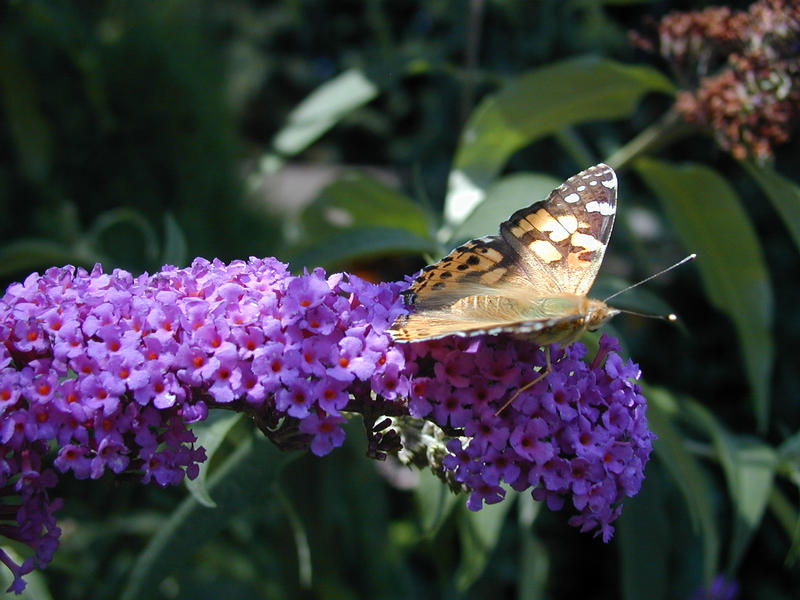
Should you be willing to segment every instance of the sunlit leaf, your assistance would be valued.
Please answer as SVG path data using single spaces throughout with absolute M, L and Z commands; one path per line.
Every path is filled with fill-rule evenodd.
M 20 594 L 3 594 L 8 598 L 13 598 L 17 600 L 52 600 L 53 596 L 48 588 L 46 580 L 42 572 L 35 570 L 23 576 L 26 583 L 25 590 Z M 13 583 L 13 576 L 9 569 L 4 566 L 0 570 L 0 589 L 4 592 Z M 19 554 L 11 547 L 3 546 L 2 551 L 8 554 L 11 559 L 18 564 L 22 564 L 26 558 Z
M 193 480 L 187 479 L 185 483 L 187 488 L 198 502 L 204 506 L 212 508 L 216 506 L 208 491 L 207 481 L 208 469 L 214 455 L 230 430 L 242 417 L 242 413 L 231 413 L 224 411 L 213 411 L 206 420 L 192 425 L 192 431 L 197 437 L 196 446 L 205 448 L 206 454 L 206 460 L 200 464 L 198 476 Z
M 500 223 L 508 219 L 512 213 L 537 201 L 545 199 L 550 192 L 562 182 L 550 175 L 535 173 L 516 173 L 500 179 L 489 187 L 486 193 L 485 201 L 478 205 L 475 209 L 459 226 L 451 237 L 451 241 L 455 240 L 459 241 L 476 238 L 486 235 L 497 235 Z
M 401 253 L 435 253 L 439 246 L 430 238 L 427 213 L 409 198 L 373 178 L 358 174 L 350 174 L 325 187 L 316 200 L 304 210 L 300 217 L 300 229 L 297 243 L 287 251 L 290 264 L 296 270 L 306 267 L 339 265 L 358 258 Z
M 782 444 L 779 446 L 778 451 L 779 455 L 782 460 L 795 461 L 800 465 L 800 431 L 798 431 L 784 440 Z
M 351 69 L 318 87 L 290 113 L 287 124 L 278 132 L 273 141 L 274 149 L 285 156 L 299 153 L 316 140 L 352 111 L 373 99 L 378 93 L 378 88 L 359 70 Z
M 754 412 L 760 428 L 766 427 L 769 407 L 769 380 L 774 354 L 773 338 L 770 330 L 773 316 L 773 297 L 763 254 L 758 239 L 734 189 L 714 169 L 698 164 L 675 165 L 650 158 L 636 161 L 635 167 L 646 183 L 657 196 L 685 246 L 698 254 L 697 264 L 705 292 L 712 304 L 730 317 L 735 326 L 754 400 Z
M 450 229 L 455 229 L 484 198 L 486 190 L 514 152 L 536 140 L 570 125 L 594 120 L 619 119 L 630 115 L 644 94 L 651 92 L 673 93 L 675 87 L 662 73 L 648 67 L 626 65 L 602 58 L 592 57 L 579 57 L 536 69 L 517 78 L 497 93 L 483 100 L 470 117 L 463 132 L 450 176 L 445 207 L 445 219 Z

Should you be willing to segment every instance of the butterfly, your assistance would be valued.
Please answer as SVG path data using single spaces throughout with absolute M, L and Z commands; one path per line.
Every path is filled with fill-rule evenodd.
M 453 335 L 465 337 L 506 334 L 524 338 L 546 348 L 547 367 L 531 385 L 551 372 L 549 345 L 555 343 L 566 345 L 578 339 L 584 331 L 595 329 L 620 311 L 587 296 L 599 270 L 612 231 L 617 205 L 617 177 L 612 168 L 599 163 L 571 177 L 549 194 L 547 198 L 517 211 L 501 224 L 499 235 L 478 238 L 456 248 L 438 262 L 426 267 L 402 295 L 411 312 L 397 318 L 388 332 L 396 342 L 413 342 L 437 339 Z

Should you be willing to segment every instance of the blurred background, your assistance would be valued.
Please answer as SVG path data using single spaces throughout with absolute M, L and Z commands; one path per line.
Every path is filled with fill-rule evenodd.
M 633 0 L 170 0 L 165 2 L 18 0 L 0 6 L 0 277 L 4 285 L 57 264 L 154 273 L 167 263 L 185 267 L 196 256 L 226 260 L 275 255 L 297 271 L 319 265 L 376 280 L 400 280 L 466 238 L 492 233 L 513 210 L 543 197 L 563 179 L 610 156 L 619 173 L 622 210 L 594 296 L 601 297 L 696 250 L 701 258 L 629 295 L 628 306 L 654 313 L 678 312 L 679 327 L 623 315 L 612 326 L 644 373 L 659 444 L 641 495 L 626 503 L 616 538 L 607 545 L 567 526 L 568 512 L 552 513 L 521 497 L 471 515 L 462 498 L 448 497 L 428 475 L 366 460 L 362 435 L 353 424 L 346 446 L 323 459 L 279 454 L 242 422 L 232 427 L 214 460 L 221 464 L 248 443 L 246 461 L 217 481 L 217 493 L 234 489 L 223 509 L 201 509 L 196 519 L 209 535 L 173 554 L 156 578 L 141 557 L 155 535 L 168 527 L 187 491 L 144 488 L 134 480 L 62 481 L 54 495 L 64 496 L 62 547 L 28 592 L 35 598 L 299 598 L 689 598 L 713 574 L 723 573 L 741 587 L 743 598 L 796 598 L 800 591 L 798 568 L 799 403 L 800 203 L 797 175 L 800 145 L 791 135 L 766 156 L 739 156 L 706 126 L 668 127 L 676 94 L 725 64 L 725 49 L 711 57 L 694 80 L 658 48 L 657 21 L 673 10 L 701 10 L 712 3 Z M 562 82 L 571 91 L 563 105 L 603 89 L 607 110 L 569 108 L 578 116 L 545 113 L 559 123 L 552 132 L 536 110 Z M 452 175 L 486 167 L 488 199 L 472 219 L 455 216 L 464 193 Z M 518 124 L 521 134 L 490 168 L 479 161 L 504 145 Z M 785 81 L 794 95 L 800 68 L 795 63 Z M 750 2 L 731 2 L 733 10 L 747 11 Z M 472 147 L 465 128 L 479 139 Z

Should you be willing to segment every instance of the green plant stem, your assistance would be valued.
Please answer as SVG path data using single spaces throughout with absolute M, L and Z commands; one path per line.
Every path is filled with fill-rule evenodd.
M 596 160 L 589 147 L 579 135 L 573 127 L 565 127 L 555 133 L 556 139 L 562 147 L 581 168 L 594 164 Z
M 623 170 L 629 163 L 638 158 L 645 155 L 655 154 L 659 149 L 681 138 L 698 131 L 697 127 L 685 122 L 677 112 L 670 110 L 657 122 L 641 132 L 627 143 L 612 154 L 604 162 L 618 171 Z

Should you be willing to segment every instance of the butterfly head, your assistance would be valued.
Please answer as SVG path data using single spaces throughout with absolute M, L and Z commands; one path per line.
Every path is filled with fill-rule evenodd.
M 620 310 L 608 305 L 603 301 L 595 299 L 587 299 L 587 303 L 585 325 L 587 330 L 592 331 L 596 330 L 608 320 L 621 312 Z

